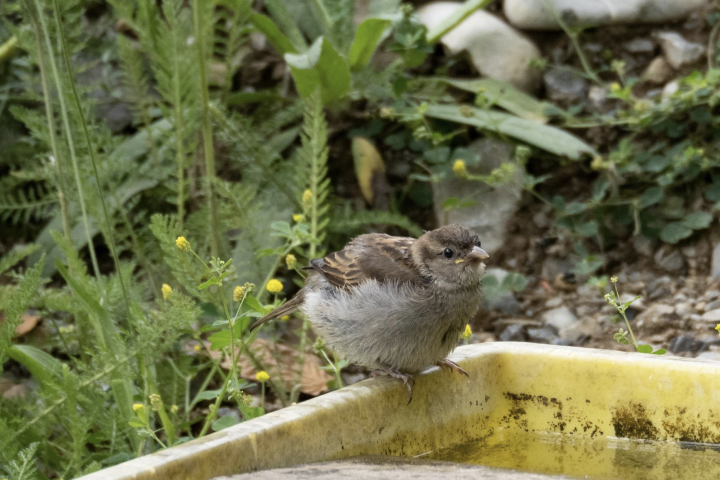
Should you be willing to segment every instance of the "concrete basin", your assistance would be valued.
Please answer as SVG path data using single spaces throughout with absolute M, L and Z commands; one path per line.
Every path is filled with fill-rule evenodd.
M 374 378 L 235 426 L 194 441 L 120 464 L 82 478 L 89 480 L 149 480 L 202 479 L 360 456 L 381 455 L 409 457 L 432 455 L 459 445 L 521 435 L 543 435 L 572 440 L 572 444 L 588 445 L 591 455 L 593 442 L 628 444 L 628 439 L 673 442 L 672 449 L 689 444 L 720 444 L 720 363 L 632 353 L 521 343 L 504 342 L 461 346 L 450 356 L 470 374 L 470 379 L 433 367 L 417 377 L 412 404 L 407 405 L 407 391 L 400 381 L 389 378 Z M 613 478 L 612 467 L 617 455 L 627 455 L 628 448 L 604 448 L 602 457 L 587 460 L 588 478 Z M 699 445 L 713 454 L 695 467 L 684 465 L 686 475 L 693 467 L 702 470 L 696 478 L 720 478 L 720 455 L 707 445 Z M 664 478 L 669 464 L 662 461 L 643 466 L 649 478 Z M 550 469 L 544 473 L 567 473 Z M 506 464 L 492 466 L 514 467 Z

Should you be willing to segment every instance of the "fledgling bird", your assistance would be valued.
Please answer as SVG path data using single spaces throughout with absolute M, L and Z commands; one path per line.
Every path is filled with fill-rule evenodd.
M 408 388 L 410 402 L 412 398 L 413 375 L 432 365 L 437 365 L 468 376 L 458 365 L 445 357 L 455 349 L 465 326 L 477 312 L 481 298 L 481 282 L 485 269 L 483 261 L 490 256 L 482 249 L 476 233 L 460 225 L 453 224 L 427 232 L 418 239 L 375 233 L 361 235 L 355 238 L 341 250 L 310 262 L 312 272 L 297 295 L 254 324 L 254 328 L 268 321 L 300 309 L 329 346 L 343 353 L 348 361 L 374 369 L 373 375 L 382 374 L 401 379 Z

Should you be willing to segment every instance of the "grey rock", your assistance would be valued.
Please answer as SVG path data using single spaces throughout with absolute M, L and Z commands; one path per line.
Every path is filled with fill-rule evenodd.
M 599 322 L 595 319 L 591 317 L 586 317 L 560 330 L 558 335 L 562 338 L 567 340 L 572 343 L 576 343 L 585 338 L 596 338 L 602 335 L 603 331 Z
M 236 408 L 224 407 L 220 407 L 217 412 L 217 416 L 218 418 L 226 416 L 232 417 L 234 419 L 240 424 L 241 418 L 240 411 Z
M 627 51 L 631 53 L 653 53 L 655 49 L 655 45 L 653 41 L 649 39 L 641 38 L 637 38 L 626 42 L 623 44 L 623 48 Z
M 713 347 L 720 345 L 720 337 L 713 335 L 715 336 L 706 337 L 699 339 L 702 345 L 699 350 L 701 352 L 707 351 Z
M 521 197 L 524 172 L 522 168 L 518 168 L 513 182 L 492 188 L 473 182 L 453 177 L 449 177 L 433 184 L 433 195 L 435 212 L 438 219 L 444 219 L 445 213 L 442 208 L 443 202 L 450 198 L 472 198 L 477 203 L 470 207 L 450 211 L 448 217 L 449 223 L 459 223 L 477 232 L 482 240 L 484 249 L 491 255 L 505 244 L 507 237 L 507 228 L 517 211 Z M 494 169 L 505 163 L 511 162 L 512 147 L 498 140 L 490 138 L 483 138 L 471 144 L 468 148 L 481 156 L 480 165 L 468 165 L 468 172 L 475 174 L 488 174 Z
M 637 327 L 643 329 L 643 332 L 651 334 L 664 331 L 671 324 L 676 309 L 672 305 L 654 304 L 638 316 L 634 323 Z
M 705 304 L 705 311 L 709 311 L 713 310 L 720 309 L 720 300 L 715 300 Z
M 503 6 L 505 15 L 512 24 L 522 29 L 561 30 L 555 15 L 559 14 L 566 24 L 573 26 L 584 26 L 591 25 L 596 26 L 622 24 L 651 23 L 663 22 L 680 20 L 696 9 L 704 5 L 707 0 L 636 0 L 632 1 L 622 0 L 550 0 L 550 6 L 546 0 L 505 0 Z
M 593 286 L 587 285 L 579 285 L 576 290 L 577 295 L 583 297 L 597 299 L 602 299 L 603 295 L 598 288 Z
M 529 328 L 527 331 L 528 339 L 530 342 L 539 343 L 549 344 L 553 342 L 558 337 L 552 329 L 548 328 Z
M 504 331 L 500 334 L 499 339 L 502 341 L 525 341 L 525 336 L 524 329 L 523 325 L 514 324 L 506 327 Z
M 712 265 L 711 272 L 712 278 L 717 279 L 715 278 L 720 278 L 720 241 L 713 247 L 712 258 Z
M 559 307 L 563 302 L 563 298 L 561 297 L 555 297 L 546 301 L 545 306 L 547 308 L 552 308 Z
M 595 306 L 587 305 L 581 305 L 576 307 L 576 311 L 578 316 L 581 317 L 589 316 L 594 314 L 600 311 L 600 308 Z
M 552 345 L 563 346 L 570 346 L 573 344 L 572 343 L 565 339 L 561 338 L 556 338 L 558 339 L 553 340 Z
M 541 210 L 533 215 L 533 221 L 538 228 L 546 228 L 551 225 L 551 220 L 546 212 Z
M 690 316 L 690 320 L 696 323 L 701 322 L 702 320 L 702 316 L 698 314 L 691 314 Z
M 565 258 L 561 259 L 550 257 L 543 262 L 541 273 L 542 278 L 550 280 L 554 279 L 559 274 L 563 274 L 571 272 L 574 267 L 574 261 Z
M 559 307 L 542 313 L 542 318 L 546 326 L 550 326 L 554 328 L 558 331 L 560 331 L 568 327 L 577 322 L 577 317 L 566 307 Z
M 708 351 L 698 354 L 696 358 L 699 359 L 705 360 L 720 361 L 720 352 L 714 351 Z
M 674 71 L 663 56 L 658 56 L 652 60 L 642 75 L 642 79 L 656 85 L 664 84 L 666 82 L 674 75 Z
M 691 64 L 699 60 L 703 55 L 705 51 L 705 46 L 701 44 L 687 41 L 686 39 L 676 32 L 660 32 L 655 35 L 659 41 L 666 59 L 673 68 L 678 69 L 687 64 Z
M 693 312 L 692 306 L 688 303 L 686 302 L 682 302 L 684 303 L 679 303 L 675 305 L 675 314 L 682 318 L 683 318 L 692 314 Z
M 646 237 L 641 235 L 637 235 L 632 238 L 632 244 L 635 251 L 639 254 L 648 257 L 652 257 L 654 250 L 654 242 Z
M 590 103 L 595 110 L 601 110 L 605 107 L 607 98 L 607 90 L 598 86 L 594 85 L 589 88 L 588 93 L 588 99 Z
M 540 52 L 533 42 L 499 18 L 483 10 L 477 10 L 440 39 L 451 55 L 467 51 L 475 67 L 483 76 L 508 82 L 520 89 L 528 91 L 536 90 L 539 86 L 539 74 L 537 70 L 530 67 L 530 61 L 541 57 Z M 429 29 L 439 25 L 452 15 L 462 6 L 462 2 L 434 2 L 423 6 L 417 12 L 418 18 Z
M 669 342 L 669 350 L 676 353 L 681 352 L 695 352 L 699 350 L 702 346 L 702 342 L 701 342 L 690 336 L 684 335 L 679 336 L 674 338 Z
M 682 293 L 677 293 L 673 298 L 674 301 L 677 302 L 685 302 L 689 299 L 687 297 L 684 293 L 680 292 Z
M 720 322 L 720 309 L 714 309 L 716 310 L 711 310 L 707 311 L 701 316 L 701 320 L 704 322 L 709 322 L 713 323 Z
M 704 298 L 709 301 L 711 301 L 720 298 L 720 291 L 718 290 L 709 290 L 705 292 Z
M 546 89 L 546 93 L 549 99 L 556 102 L 575 103 L 584 100 L 588 86 L 587 80 L 577 73 L 570 70 L 558 68 L 552 68 L 543 75 L 543 81 Z
M 684 267 L 684 258 L 677 249 L 675 249 L 665 246 L 657 251 L 654 257 L 656 264 L 663 269 L 669 272 L 678 272 Z

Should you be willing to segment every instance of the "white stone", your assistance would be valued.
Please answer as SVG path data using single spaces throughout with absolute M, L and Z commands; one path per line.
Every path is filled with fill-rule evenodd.
M 545 324 L 553 327 L 559 331 L 569 327 L 577 321 L 577 317 L 566 307 L 560 307 L 546 311 L 542 315 Z
M 530 67 L 530 61 L 540 57 L 539 49 L 527 38 L 500 19 L 482 10 L 473 13 L 440 40 L 450 53 L 454 55 L 463 51 L 468 52 L 475 67 L 483 76 L 508 82 L 523 90 L 532 91 L 539 87 L 540 72 Z M 429 30 L 438 25 L 455 12 L 463 4 L 456 2 L 436 2 L 424 6 L 417 11 L 418 18 Z
M 669 98 L 673 96 L 679 89 L 679 82 L 676 80 L 672 80 L 674 81 L 669 82 L 663 87 L 662 92 L 662 101 L 665 102 L 669 100 Z
M 715 245 L 712 254 L 712 268 L 711 270 L 712 278 L 720 278 L 720 243 Z
M 664 57 L 658 56 L 651 61 L 642 76 L 642 79 L 649 82 L 657 85 L 659 84 L 663 84 L 673 76 L 674 72 Z
M 555 297 L 546 301 L 545 306 L 547 308 L 552 308 L 559 307 L 563 302 L 563 298 L 561 297 Z
M 702 315 L 701 320 L 705 322 L 720 322 L 720 309 L 714 309 L 716 310 L 711 310 L 706 312 Z
M 654 23 L 679 20 L 694 10 L 706 4 L 708 0 L 505 0 L 503 8 L 506 16 L 513 25 L 521 29 L 560 30 L 556 17 L 560 16 L 569 26 L 579 25 L 594 26 L 630 23 Z
M 655 35 L 659 40 L 665 57 L 668 62 L 673 68 L 678 69 L 687 64 L 693 63 L 700 59 L 705 51 L 705 46 L 701 44 L 688 41 L 679 34 L 675 32 L 662 32 Z

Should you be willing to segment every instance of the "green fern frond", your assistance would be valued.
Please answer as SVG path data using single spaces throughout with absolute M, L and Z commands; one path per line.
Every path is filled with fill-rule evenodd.
M 36 461 L 35 457 L 40 443 L 36 442 L 31 444 L 20 452 L 17 457 L 10 461 L 6 466 L 0 467 L 3 473 L 14 480 L 36 480 L 38 472 L 35 465 Z
M 57 202 L 57 195 L 54 193 L 48 193 L 42 183 L 38 183 L 23 189 L 17 189 L 13 192 L 0 193 L 0 220 L 9 222 L 14 225 L 21 223 L 28 223 L 31 221 L 39 221 L 47 218 Z
M 11 250 L 0 259 L 0 275 L 4 274 L 9 269 L 31 254 L 39 249 L 41 245 L 33 244 L 27 245 L 19 246 Z
M 327 143 L 328 135 L 327 124 L 324 116 L 320 94 L 316 91 L 306 103 L 303 130 L 301 134 L 302 145 L 297 154 L 296 166 L 297 190 L 301 199 L 305 196 L 304 192 L 308 190 L 312 193 L 309 201 L 302 202 L 310 221 L 311 243 L 309 247 L 309 258 L 316 258 L 318 248 L 325 238 L 324 230 L 329 220 L 327 216 L 329 207 L 327 203 L 330 181 L 327 177 L 327 170 L 328 150 Z

